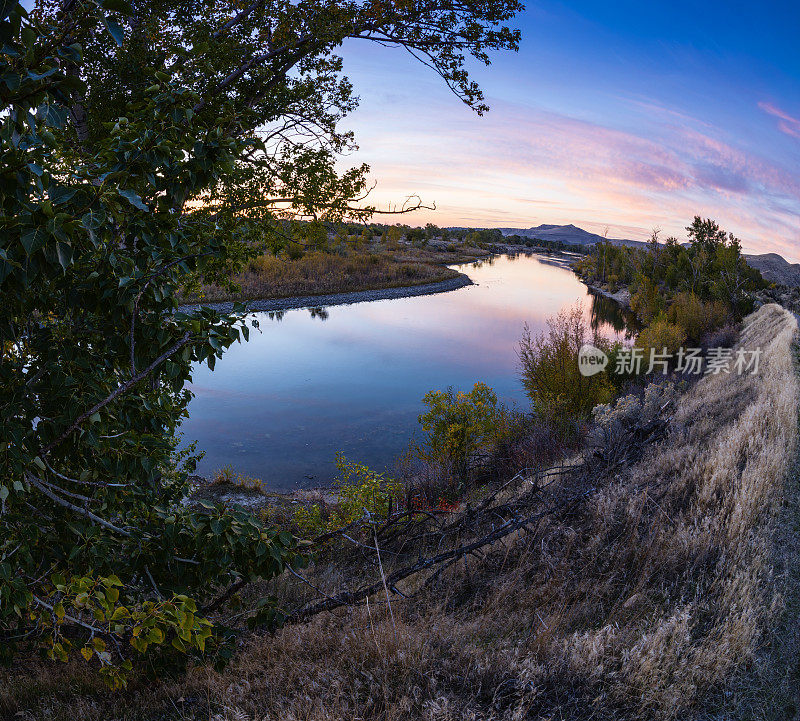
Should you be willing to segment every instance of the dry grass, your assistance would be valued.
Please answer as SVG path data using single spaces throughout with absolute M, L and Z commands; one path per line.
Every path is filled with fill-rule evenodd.
M 682 398 L 667 438 L 649 447 L 637 463 L 593 484 L 598 490 L 584 504 L 543 520 L 533 533 L 518 532 L 485 556 L 460 562 L 430 590 L 407 600 L 393 600 L 391 616 L 380 594 L 365 606 L 321 616 L 268 637 L 249 637 L 234 663 L 222 674 L 196 667 L 178 681 L 135 682 L 128 692 L 108 698 L 77 664 L 43 674 L 40 667 L 18 670 L 0 682 L 0 711 L 23 718 L 146 719 L 294 720 L 365 719 L 450 721 L 455 719 L 792 718 L 791 700 L 779 699 L 780 686 L 790 689 L 796 678 L 773 666 L 780 660 L 797 664 L 796 647 L 773 629 L 797 627 L 796 558 L 787 554 L 797 537 L 796 479 L 790 474 L 797 453 L 799 388 L 792 348 L 797 325 L 792 315 L 770 304 L 745 320 L 741 344 L 764 349 L 759 374 L 750 376 L 705 376 Z M 333 590 L 350 571 L 328 564 L 315 570 L 314 580 Z M 298 591 L 286 581 L 272 591 L 297 597 Z
M 231 465 L 226 465 L 215 472 L 210 482 L 210 486 L 226 486 L 238 488 L 247 491 L 251 491 L 264 494 L 263 480 L 235 472 Z
M 384 251 L 353 251 L 346 255 L 317 252 L 310 252 L 295 260 L 267 254 L 252 260 L 245 271 L 233 279 L 242 290 L 235 293 L 214 285 L 204 285 L 199 298 L 207 302 L 238 301 L 327 294 L 410 286 L 440 281 L 456 277 L 458 273 L 442 264 L 474 259 L 478 256 L 486 255 L 486 251 L 470 248 L 460 248 L 456 254 L 409 247 L 394 252 Z M 190 302 L 198 298 L 186 298 Z

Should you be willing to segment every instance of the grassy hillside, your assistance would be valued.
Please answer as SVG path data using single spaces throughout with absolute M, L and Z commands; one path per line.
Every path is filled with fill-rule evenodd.
M 349 552 L 343 547 L 321 557 L 303 582 L 291 576 L 268 588 L 253 589 L 244 602 L 275 592 L 289 607 L 333 595 L 361 580 L 377 580 L 379 590 L 362 605 L 319 614 L 268 636 L 246 636 L 238 658 L 222 674 L 201 666 L 174 680 L 135 679 L 127 692 L 108 697 L 78 665 L 62 666 L 42 675 L 35 665 L 17 667 L 0 682 L 0 711 L 25 718 L 140 719 L 329 719 L 704 718 L 791 718 L 794 646 L 778 629 L 795 627 L 792 581 L 797 556 L 788 554 L 796 525 L 796 479 L 790 473 L 797 455 L 799 386 L 795 361 L 796 319 L 776 305 L 767 305 L 745 319 L 740 346 L 763 351 L 758 375 L 706 375 L 682 396 L 674 386 L 651 386 L 643 398 L 625 397 L 601 413 L 586 453 L 550 474 L 522 475 L 431 526 L 417 526 L 376 557 L 368 535 Z M 423 553 L 440 553 L 489 536 L 490 540 L 433 571 L 422 570 L 385 589 L 379 580 Z

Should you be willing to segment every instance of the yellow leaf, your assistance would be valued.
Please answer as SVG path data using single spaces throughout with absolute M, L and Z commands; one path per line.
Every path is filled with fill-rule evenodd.
M 94 652 L 92 647 L 86 646 L 79 651 L 86 661 L 88 661 L 91 659 Z

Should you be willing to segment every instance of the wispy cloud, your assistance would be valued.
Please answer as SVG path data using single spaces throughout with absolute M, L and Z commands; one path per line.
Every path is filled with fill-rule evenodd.
M 795 138 L 800 139 L 800 119 L 794 117 L 769 102 L 758 102 L 758 105 L 763 111 L 779 119 L 778 128 L 784 133 Z
M 682 238 L 685 226 L 695 213 L 713 217 L 742 238 L 748 251 L 768 250 L 799 258 L 800 171 L 792 171 L 757 153 L 734 146 L 719 129 L 659 107 L 639 107 L 642 118 L 624 128 L 544 110 L 495 101 L 492 114 L 480 120 L 454 114 L 448 109 L 430 109 L 433 116 L 418 125 L 413 118 L 384 118 L 378 133 L 373 122 L 359 134 L 365 158 L 370 161 L 379 184 L 376 201 L 396 200 L 406 192 L 418 192 L 427 200 L 437 201 L 437 212 L 410 216 L 405 222 L 497 226 L 527 226 L 545 222 L 578 222 L 582 218 L 592 226 L 611 225 L 611 233 L 644 239 L 654 225 Z

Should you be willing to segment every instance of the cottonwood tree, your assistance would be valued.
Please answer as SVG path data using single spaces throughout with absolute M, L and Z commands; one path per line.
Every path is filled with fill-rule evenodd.
M 123 683 L 132 658 L 160 649 L 226 655 L 224 604 L 249 580 L 269 578 L 305 561 L 297 540 L 242 511 L 184 506 L 187 467 L 177 450 L 176 432 L 187 407 L 193 363 L 214 363 L 230 344 L 248 336 L 242 313 L 179 312 L 176 291 L 199 277 L 222 277 L 250 241 L 270 227 L 279 244 L 281 219 L 366 217 L 373 209 L 358 205 L 367 190 L 365 166 L 337 173 L 336 156 L 353 145 L 353 136 L 338 126 L 356 102 L 335 50 L 346 40 L 365 40 L 404 49 L 430 66 L 467 105 L 483 113 L 483 96 L 465 71 L 468 57 L 488 64 L 490 50 L 517 47 L 518 34 L 504 26 L 521 7 L 516 0 L 165 2 L 67 0 L 41 4 L 30 14 L 19 4 L 2 0 L 0 7 L 0 294 L 0 651 L 7 659 L 23 644 L 39 645 L 51 658 L 65 660 L 77 652 L 101 668 L 111 686 Z M 253 618 L 255 623 L 280 623 L 280 610 L 266 598 Z

